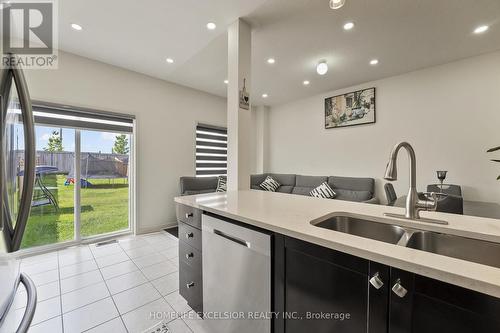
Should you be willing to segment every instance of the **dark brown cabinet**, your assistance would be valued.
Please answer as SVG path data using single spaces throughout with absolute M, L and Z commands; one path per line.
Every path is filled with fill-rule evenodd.
M 282 249 L 276 251 L 276 260 L 281 260 L 283 267 L 276 269 L 277 293 L 284 297 L 275 305 L 276 310 L 286 315 L 280 315 L 276 321 L 275 332 L 290 333 L 313 332 L 351 332 L 355 333 L 370 332 L 387 332 L 387 323 L 385 319 L 387 315 L 388 290 L 385 284 L 378 289 L 372 286 L 369 282 L 372 276 L 376 275 L 383 278 L 388 276 L 388 270 L 386 266 L 375 264 L 371 266 L 369 261 L 305 242 L 291 238 L 286 237 L 281 241 Z M 276 244 L 281 243 L 277 239 Z
M 446 332 L 463 333 L 468 332 L 481 333 L 500 332 L 500 299 L 426 277 L 370 261 L 292 238 L 277 235 L 274 250 L 274 307 L 280 314 L 274 322 L 274 333 L 329 332 L 364 332 L 415 333 Z M 281 313 L 286 313 L 287 317 L 283 317 Z
M 195 208 L 179 204 L 176 205 L 176 210 L 179 227 L 179 293 L 197 313 L 202 313 L 203 309 L 202 269 L 202 245 L 201 220 L 202 212 Z
M 436 280 L 397 269 L 391 267 L 391 287 L 399 283 L 407 292 L 398 296 L 395 292 L 390 292 L 389 333 L 417 333 L 436 332 L 473 333 L 500 332 L 500 299 Z

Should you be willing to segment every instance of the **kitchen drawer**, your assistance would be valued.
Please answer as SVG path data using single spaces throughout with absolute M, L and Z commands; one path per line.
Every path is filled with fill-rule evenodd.
M 202 277 L 197 271 L 192 269 L 189 265 L 181 261 L 179 271 L 179 292 L 182 297 L 186 300 L 191 308 L 197 312 L 203 312 L 203 296 L 202 281 Z
M 184 242 L 193 247 L 201 251 L 202 247 L 202 235 L 201 230 L 194 228 L 191 226 L 187 224 L 181 222 L 180 224 L 179 222 L 179 240 Z
M 177 218 L 178 220 L 188 224 L 196 228 L 201 229 L 201 219 L 202 211 L 198 209 L 188 206 L 180 204 L 176 204 L 176 212 Z
M 183 241 L 179 241 L 179 260 L 187 264 L 195 270 L 198 270 L 201 275 L 202 268 L 202 252 L 189 245 Z

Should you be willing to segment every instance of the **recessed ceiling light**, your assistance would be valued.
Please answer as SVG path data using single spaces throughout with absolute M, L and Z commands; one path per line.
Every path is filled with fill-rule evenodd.
M 345 0 L 330 0 L 329 3 L 330 8 L 333 9 L 338 9 L 344 6 L 345 2 Z
M 225 84 L 228 84 L 229 81 L 226 79 L 224 81 Z
M 486 32 L 489 28 L 489 26 L 485 25 L 481 25 L 483 26 L 478 26 L 474 31 L 475 34 L 480 34 Z
M 174 63 L 174 60 L 171 58 L 166 58 L 166 62 L 170 64 Z
M 306 86 L 310 84 L 310 81 L 306 80 L 304 80 L 303 82 L 303 86 L 304 85 Z
M 346 30 L 352 30 L 350 29 L 354 28 L 354 23 L 352 22 L 349 22 L 345 23 L 343 27 L 345 31 Z
M 208 22 L 210 23 L 207 23 L 206 27 L 208 28 L 206 29 L 212 30 L 216 29 L 216 24 L 212 22 Z
M 263 95 L 262 93 L 262 98 L 267 98 L 268 96 L 267 92 L 266 94 L 265 92 Z
M 74 30 L 81 31 L 83 29 L 82 26 L 78 25 L 80 24 L 72 23 L 71 26 Z
M 370 65 L 377 65 L 379 63 L 378 59 L 373 59 L 370 61 Z
M 320 61 L 317 65 L 316 70 L 319 75 L 325 75 L 328 71 L 328 66 L 326 62 L 327 61 Z
M 268 58 L 267 61 L 268 64 L 274 64 L 275 63 L 275 59 L 273 58 Z

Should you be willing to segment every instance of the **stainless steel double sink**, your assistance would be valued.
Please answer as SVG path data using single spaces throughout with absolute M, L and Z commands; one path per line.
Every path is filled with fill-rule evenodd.
M 447 234 L 410 228 L 396 225 L 377 222 L 364 217 L 356 216 L 345 214 L 335 214 L 319 220 L 311 222 L 315 226 L 344 233 L 415 249 L 486 265 L 500 268 L 500 243 L 496 243 L 469 238 Z

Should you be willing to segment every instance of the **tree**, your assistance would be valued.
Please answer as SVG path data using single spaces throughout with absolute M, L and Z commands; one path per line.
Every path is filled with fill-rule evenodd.
M 48 140 L 47 147 L 44 148 L 45 151 L 52 152 L 59 152 L 63 151 L 62 138 L 59 132 L 54 130 Z
M 118 154 L 127 154 L 129 153 L 128 140 L 127 135 L 123 134 L 119 135 L 118 134 L 115 138 L 114 147 L 112 148 L 112 152 Z

